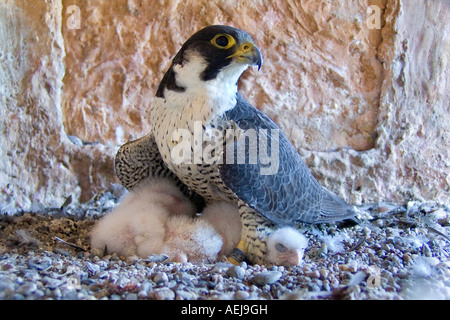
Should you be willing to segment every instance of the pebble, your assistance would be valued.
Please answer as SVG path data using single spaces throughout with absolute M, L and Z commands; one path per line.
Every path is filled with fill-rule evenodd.
M 427 257 L 432 257 L 432 252 L 429 246 L 428 246 L 425 242 L 422 247 L 422 253 Z
M 173 300 L 175 297 L 175 293 L 171 290 L 168 288 L 159 288 L 154 291 L 154 299 L 159 300 Z
M 153 279 L 154 282 L 158 284 L 160 283 L 164 283 L 169 281 L 167 274 L 164 272 L 160 272 L 156 273 Z
M 87 269 L 88 270 L 90 274 L 95 275 L 99 270 L 100 272 L 100 266 L 97 264 L 91 263 L 88 261 L 86 261 L 86 265 Z
M 226 273 L 229 277 L 233 277 L 237 279 L 243 280 L 245 276 L 245 269 L 239 266 L 231 266 L 226 272 Z
M 194 300 L 196 299 L 196 295 L 194 292 L 182 290 L 178 290 L 174 293 L 176 294 L 176 299 L 179 300 Z
M 138 295 L 135 293 L 128 293 L 125 298 L 125 300 L 136 300 L 138 299 Z
M 250 298 L 250 293 L 246 291 L 239 290 L 235 292 L 234 298 L 237 300 L 246 300 Z
M 42 280 L 46 287 L 50 289 L 55 289 L 61 285 L 65 283 L 65 281 L 63 280 L 54 279 L 50 277 L 46 276 L 42 278 Z
M 312 278 L 320 278 L 320 276 L 321 276 L 319 271 L 315 270 L 314 271 L 308 272 L 306 275 Z
M 27 283 L 22 285 L 17 288 L 17 293 L 24 295 L 29 295 L 35 292 L 38 288 L 36 284 L 34 283 Z
M 259 273 L 253 278 L 253 282 L 259 286 L 270 285 L 276 282 L 281 278 L 282 274 L 281 272 L 277 271 L 266 271 L 268 272 L 263 272 Z
M 28 265 L 30 267 L 34 268 L 38 270 L 45 270 L 51 267 L 52 263 L 52 261 L 50 258 L 43 256 L 45 257 L 35 257 L 29 260 Z

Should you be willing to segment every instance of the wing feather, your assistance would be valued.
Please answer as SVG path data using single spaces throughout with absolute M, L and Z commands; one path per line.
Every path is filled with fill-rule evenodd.
M 345 201 L 330 192 L 318 183 L 294 147 L 273 121 L 246 101 L 242 96 L 238 95 L 237 106 L 224 114 L 226 120 L 231 121 L 239 128 L 243 130 L 256 130 L 258 138 L 258 162 L 254 164 L 248 162 L 238 163 L 237 152 L 239 145 L 239 141 L 235 141 L 232 150 L 227 146 L 224 152 L 234 152 L 234 163 L 226 163 L 219 165 L 219 171 L 223 183 L 248 205 L 273 222 L 281 224 L 289 224 L 301 222 L 312 223 L 318 223 L 338 221 L 353 217 L 356 213 Z M 262 162 L 260 152 L 262 143 L 266 143 L 267 155 L 273 156 L 273 161 L 278 160 L 278 169 L 270 174 L 261 174 L 269 165 L 266 160 Z M 272 140 L 273 135 L 279 141 Z

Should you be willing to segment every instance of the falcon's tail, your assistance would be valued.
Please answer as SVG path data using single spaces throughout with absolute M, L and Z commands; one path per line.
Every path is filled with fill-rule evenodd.
M 316 223 L 324 223 L 335 222 L 349 219 L 358 224 L 357 212 L 348 204 L 342 199 L 324 188 L 324 195 L 322 199 L 322 204 L 319 216 Z

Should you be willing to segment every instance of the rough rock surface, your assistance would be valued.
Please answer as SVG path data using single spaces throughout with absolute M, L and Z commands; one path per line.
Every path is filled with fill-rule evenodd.
M 101 190 L 114 187 L 113 155 L 120 144 L 148 133 L 151 120 L 148 115 L 158 83 L 180 45 L 195 31 L 209 24 L 228 24 L 247 30 L 262 50 L 265 60 L 262 71 L 249 70 L 240 82 L 241 92 L 255 105 L 272 117 L 289 136 L 320 182 L 353 204 L 381 199 L 402 202 L 410 198 L 427 199 L 449 202 L 449 131 L 448 74 L 450 5 L 448 1 L 393 0 L 341 1 L 176 1 L 104 0 L 80 2 L 72 0 L 28 1 L 3 1 L 0 5 L 0 87 L 0 209 L 4 212 L 48 206 L 59 207 L 70 194 L 74 200 L 86 201 Z M 380 25 L 376 26 L 378 15 L 367 8 L 372 5 L 380 9 Z

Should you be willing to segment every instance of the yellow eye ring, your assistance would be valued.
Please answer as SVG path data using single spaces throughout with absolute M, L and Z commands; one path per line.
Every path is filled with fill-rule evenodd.
M 226 50 L 230 48 L 234 45 L 236 44 L 236 40 L 232 36 L 228 34 L 220 33 L 221 34 L 217 34 L 211 41 L 212 44 L 216 47 L 220 49 Z

